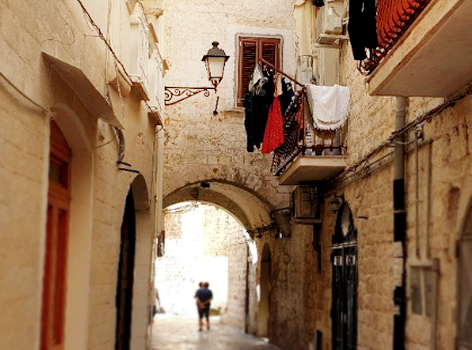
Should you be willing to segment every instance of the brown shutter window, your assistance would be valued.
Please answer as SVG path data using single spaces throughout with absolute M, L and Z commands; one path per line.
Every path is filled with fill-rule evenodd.
M 239 43 L 238 72 L 238 86 L 237 105 L 242 106 L 245 97 L 248 91 L 248 86 L 256 64 L 261 58 L 263 58 L 280 69 L 280 39 L 272 38 L 241 37 Z

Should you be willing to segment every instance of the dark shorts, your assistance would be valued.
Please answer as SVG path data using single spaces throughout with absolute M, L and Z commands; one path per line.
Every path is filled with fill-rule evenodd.
M 203 318 L 204 317 L 208 319 L 209 317 L 210 310 L 210 306 L 205 306 L 205 307 L 201 309 L 197 307 L 199 316 L 199 318 Z

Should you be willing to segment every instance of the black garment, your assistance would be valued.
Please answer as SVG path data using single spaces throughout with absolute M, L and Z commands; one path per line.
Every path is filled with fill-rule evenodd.
M 286 81 L 284 77 L 282 80 L 282 94 L 280 97 L 280 101 L 282 113 L 283 116 L 286 112 L 288 107 L 292 101 L 294 94 L 293 88 L 291 83 Z
M 379 46 L 378 42 L 376 28 L 376 9 L 375 0 L 350 0 L 348 30 L 352 49 L 355 60 L 362 60 L 367 57 L 365 50 L 367 48 L 375 48 Z
M 255 147 L 260 148 L 262 143 L 265 129 L 268 117 L 268 112 L 273 100 L 274 89 L 274 85 L 272 77 L 270 77 L 267 82 L 263 85 L 261 89 L 258 89 L 257 93 L 249 92 L 246 96 L 244 101 L 245 113 L 245 127 L 247 135 L 247 152 L 253 152 Z

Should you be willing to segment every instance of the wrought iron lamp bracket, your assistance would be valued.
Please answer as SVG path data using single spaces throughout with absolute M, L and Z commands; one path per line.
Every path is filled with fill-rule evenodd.
M 202 92 L 205 97 L 209 97 L 211 95 L 209 90 L 213 90 L 217 91 L 215 87 L 165 87 L 165 105 L 173 105 L 189 98 L 198 94 Z

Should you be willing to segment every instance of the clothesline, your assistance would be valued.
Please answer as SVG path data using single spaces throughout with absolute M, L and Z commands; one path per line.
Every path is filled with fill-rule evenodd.
M 286 77 L 295 83 L 303 88 L 305 88 L 305 85 L 299 82 L 292 77 L 280 70 L 273 65 L 269 62 L 262 58 L 260 60 L 263 64 L 267 65 L 274 70 L 280 74 Z

